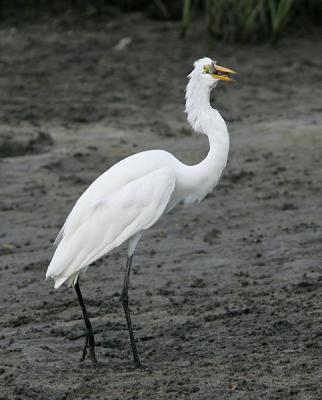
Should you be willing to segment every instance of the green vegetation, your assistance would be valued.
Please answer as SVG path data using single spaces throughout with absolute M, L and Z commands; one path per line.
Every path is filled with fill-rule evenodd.
M 0 19 L 4 20 L 13 15 L 18 18 L 27 15 L 36 17 L 38 12 L 47 12 L 53 14 L 65 13 L 72 10 L 76 11 L 78 15 L 88 18 L 104 15 L 114 16 L 121 12 L 140 11 L 145 13 L 152 18 L 177 20 L 181 18 L 181 32 L 184 37 L 189 29 L 193 31 L 194 21 L 198 14 L 206 17 L 209 35 L 215 39 L 223 39 L 227 41 L 259 41 L 267 38 L 276 43 L 282 32 L 289 29 L 302 30 L 310 30 L 313 25 L 322 25 L 322 0 L 54 0 L 0 0 Z
M 216 0 L 206 0 L 206 5 L 205 9 L 208 23 L 208 30 L 210 35 L 215 38 L 221 38 L 231 41 L 256 41 L 265 38 L 270 38 L 273 43 L 275 43 L 285 28 L 292 27 L 304 27 L 307 31 L 314 24 L 321 24 L 322 20 L 322 0 Z M 186 13 L 187 3 L 190 4 L 190 0 L 183 0 L 183 26 L 187 29 L 187 25 L 184 21 L 189 21 L 192 17 Z

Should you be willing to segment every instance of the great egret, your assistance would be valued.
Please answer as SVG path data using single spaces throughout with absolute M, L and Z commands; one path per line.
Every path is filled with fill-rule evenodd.
M 219 66 L 209 58 L 205 57 L 196 61 L 192 72 L 188 75 L 189 81 L 186 90 L 186 111 L 188 121 L 194 130 L 208 136 L 210 149 L 205 159 L 196 165 L 192 166 L 185 165 L 168 152 L 160 150 L 145 151 L 128 157 L 117 163 L 95 180 L 82 195 L 75 204 L 56 240 L 57 247 L 46 274 L 46 278 L 53 278 L 55 282 L 54 288 L 58 288 L 65 282 L 74 286 L 82 311 L 87 331 L 86 341 L 82 355 L 82 361 L 86 356 L 88 346 L 93 364 L 97 363 L 95 353 L 95 344 L 92 326 L 85 307 L 79 284 L 79 275 L 87 270 L 89 265 L 123 243 L 127 243 L 127 261 L 121 299 L 124 310 L 135 365 L 140 368 L 141 364 L 135 342 L 128 303 L 128 289 L 132 260 L 135 249 L 144 231 L 156 223 L 162 215 L 179 203 L 190 204 L 201 201 L 216 185 L 226 164 L 229 150 L 229 136 L 225 122 L 218 111 L 210 106 L 210 91 L 215 87 L 219 80 L 228 81 L 232 80 L 230 76 L 235 71 Z

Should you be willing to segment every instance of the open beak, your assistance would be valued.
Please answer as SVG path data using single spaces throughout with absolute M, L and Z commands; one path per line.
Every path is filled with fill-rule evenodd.
M 234 74 L 236 74 L 236 72 L 228 68 L 220 66 L 215 64 L 214 67 L 215 69 L 213 73 L 211 73 L 211 75 L 213 78 L 225 81 L 231 81 L 235 80 L 229 75 Z

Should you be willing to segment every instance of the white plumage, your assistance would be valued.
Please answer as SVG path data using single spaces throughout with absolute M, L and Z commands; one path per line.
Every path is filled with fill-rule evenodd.
M 168 204 L 175 185 L 175 177 L 168 167 L 156 167 L 150 171 L 138 171 L 136 178 L 132 179 L 113 189 L 105 190 L 100 188 L 109 189 L 109 183 L 115 182 L 112 172 L 104 177 L 104 180 L 100 182 L 96 181 L 84 194 L 75 206 L 67 220 L 62 233 L 62 238 L 58 246 L 46 275 L 55 278 L 55 289 L 68 279 L 70 284 L 77 277 L 81 270 L 116 247 L 128 241 L 129 256 L 133 253 L 135 248 L 134 244 L 143 231 L 153 225 L 164 212 Z M 128 158 L 125 167 L 130 167 Z M 86 201 L 87 207 L 83 205 Z
M 204 58 L 195 62 L 186 91 L 186 110 L 189 122 L 194 130 L 207 135 L 209 139 L 210 149 L 206 159 L 194 166 L 187 166 L 166 151 L 158 150 L 147 151 L 133 155 L 117 163 L 94 181 L 78 200 L 68 217 L 56 240 L 57 248 L 46 274 L 46 278 L 54 278 L 56 289 L 66 281 L 70 284 L 76 281 L 80 272 L 84 272 L 89 265 L 123 243 L 128 242 L 128 256 L 132 255 L 143 232 L 150 227 L 166 212 L 171 209 L 179 202 L 190 204 L 201 200 L 212 190 L 217 183 L 226 164 L 229 146 L 229 138 L 226 125 L 218 111 L 212 108 L 209 101 L 210 91 L 221 78 L 213 73 L 205 73 L 205 66 L 214 65 L 219 70 L 232 71 L 215 65 L 210 58 Z
M 56 289 L 66 282 L 74 285 L 82 311 L 87 332 L 85 345 L 83 350 L 82 361 L 86 358 L 88 346 L 93 364 L 96 364 L 94 332 L 82 296 L 78 278 L 80 273 L 84 273 L 89 265 L 123 243 L 127 242 L 128 256 L 121 299 L 127 323 L 134 362 L 138 368 L 142 365 L 137 351 L 128 302 L 128 292 L 132 255 L 144 231 L 149 228 L 165 213 L 170 210 L 178 203 L 190 204 L 202 200 L 217 184 L 227 161 L 229 146 L 229 137 L 226 125 L 219 112 L 211 107 L 209 99 L 211 90 L 219 80 L 232 80 L 229 76 L 233 71 L 217 65 L 210 58 L 204 58 L 195 62 L 186 91 L 186 110 L 189 122 L 194 130 L 208 136 L 210 149 L 206 158 L 198 164 L 193 166 L 185 165 L 168 152 L 160 150 L 147 151 L 130 156 L 114 165 L 92 183 L 75 204 L 56 240 L 57 247 L 45 277 L 54 279 Z

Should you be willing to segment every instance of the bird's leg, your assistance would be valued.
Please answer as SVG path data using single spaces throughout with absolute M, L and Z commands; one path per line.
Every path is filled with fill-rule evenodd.
M 121 297 L 120 299 L 122 303 L 124 311 L 128 329 L 131 346 L 132 351 L 133 355 L 134 363 L 136 367 L 142 367 L 142 366 L 138 353 L 136 346 L 132 325 L 128 303 L 128 291 L 130 275 L 131 265 L 133 256 L 131 256 L 127 258 L 126 270 L 125 271 L 124 282 Z
M 82 311 L 85 324 L 87 331 L 86 341 L 84 347 L 81 360 L 82 362 L 85 358 L 87 353 L 87 349 L 89 346 L 91 360 L 92 360 L 93 365 L 97 365 L 97 362 L 95 354 L 95 343 L 94 336 L 91 323 L 89 318 L 87 312 L 83 299 L 79 284 L 79 279 L 77 279 L 77 281 L 74 286 Z

